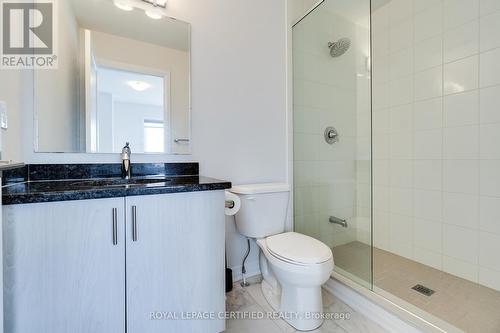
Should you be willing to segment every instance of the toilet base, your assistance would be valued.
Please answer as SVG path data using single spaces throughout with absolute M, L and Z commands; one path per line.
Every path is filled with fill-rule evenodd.
M 297 330 L 302 331 L 309 331 L 314 330 L 321 326 L 323 322 L 322 314 L 323 308 L 321 291 L 321 286 L 309 287 L 301 287 L 279 283 L 264 254 L 260 252 L 260 266 L 263 277 L 261 287 L 264 297 L 273 310 L 279 313 L 280 317 Z

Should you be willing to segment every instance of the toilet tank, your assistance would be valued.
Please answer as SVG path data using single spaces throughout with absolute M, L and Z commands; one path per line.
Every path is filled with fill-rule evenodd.
M 269 183 L 265 184 L 255 184 L 234 186 L 230 191 L 238 196 L 241 200 L 241 207 L 235 216 L 236 226 L 239 233 L 247 237 L 256 238 L 262 238 L 284 232 L 287 214 L 290 188 L 289 184 L 279 183 Z

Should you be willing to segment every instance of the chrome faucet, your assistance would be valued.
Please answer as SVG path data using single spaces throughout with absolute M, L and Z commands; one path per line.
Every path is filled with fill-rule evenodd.
M 121 173 L 121 177 L 124 179 L 130 179 L 132 175 L 131 172 L 131 160 L 130 162 L 131 150 L 128 141 L 124 147 L 123 147 L 121 155 L 122 161 Z

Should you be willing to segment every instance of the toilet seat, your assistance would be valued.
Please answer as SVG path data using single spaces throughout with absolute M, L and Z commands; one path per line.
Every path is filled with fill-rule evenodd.
M 322 264 L 332 259 L 332 252 L 325 244 L 311 237 L 301 234 L 293 232 L 289 232 L 268 237 L 265 240 L 268 251 L 272 256 L 279 260 L 290 264 L 304 266 Z

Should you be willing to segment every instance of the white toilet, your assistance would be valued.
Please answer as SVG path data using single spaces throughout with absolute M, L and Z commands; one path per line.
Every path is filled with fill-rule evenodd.
M 329 278 L 333 270 L 333 256 L 330 248 L 321 242 L 308 236 L 293 232 L 284 232 L 288 206 L 290 187 L 286 184 L 279 183 L 275 184 L 262 184 L 234 186 L 230 191 L 241 198 L 241 207 L 235 216 L 237 229 L 244 236 L 257 239 L 257 243 L 261 250 L 260 255 L 260 268 L 263 276 L 262 289 L 264 296 L 274 310 L 280 312 L 280 316 L 296 329 L 303 331 L 313 330 L 321 326 L 323 320 L 322 315 L 323 311 L 321 291 L 321 287 Z

